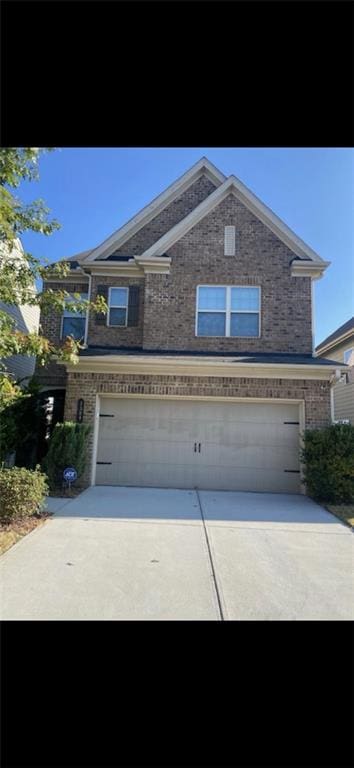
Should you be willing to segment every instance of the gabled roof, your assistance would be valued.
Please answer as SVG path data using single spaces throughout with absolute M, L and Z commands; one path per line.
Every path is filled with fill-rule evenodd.
M 206 175 L 215 185 L 219 186 L 224 182 L 226 178 L 207 158 L 203 157 L 164 191 L 125 224 L 117 230 L 99 246 L 92 250 L 85 260 L 91 261 L 104 259 L 107 251 L 121 247 L 122 245 L 177 197 L 179 196 L 201 176 Z
M 350 337 L 352 331 L 354 336 L 354 316 L 342 325 L 335 331 L 323 340 L 316 348 L 316 353 L 329 346 L 334 346 L 342 340 L 342 338 L 344 342 L 345 337 Z
M 87 256 L 91 253 L 93 249 L 89 249 L 79 253 L 67 258 L 61 259 L 63 261 L 77 261 L 79 262 L 84 261 Z
M 269 208 L 263 203 L 235 176 L 231 175 L 212 193 L 203 201 L 188 215 L 142 254 L 138 261 L 152 258 L 163 254 L 176 242 L 203 218 L 208 213 L 230 194 L 233 194 L 255 215 L 301 259 L 325 266 L 330 262 L 324 262 L 322 258 L 302 240 Z

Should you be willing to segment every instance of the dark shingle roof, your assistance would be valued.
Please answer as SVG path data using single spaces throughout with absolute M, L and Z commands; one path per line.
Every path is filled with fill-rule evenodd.
M 93 249 L 88 249 L 88 250 L 81 252 L 70 257 L 68 257 L 61 260 L 64 261 L 75 261 L 80 263 L 80 262 L 84 260 L 86 256 L 90 254 Z
M 332 360 L 328 360 L 324 358 L 316 358 L 311 355 L 279 353 L 257 353 L 253 354 L 249 353 L 231 352 L 218 352 L 190 351 L 146 350 L 139 347 L 131 348 L 96 346 L 92 345 L 81 351 L 80 352 L 80 357 L 123 355 L 151 357 L 158 356 L 177 357 L 233 358 L 231 362 L 240 363 L 281 364 L 316 365 L 314 366 L 327 365 L 335 366 L 336 362 Z M 337 363 L 341 365 L 344 363 Z
M 354 316 L 341 326 L 334 332 L 326 338 L 316 347 L 316 351 L 320 350 L 324 346 L 332 342 L 334 342 L 344 334 L 352 329 L 354 333 Z

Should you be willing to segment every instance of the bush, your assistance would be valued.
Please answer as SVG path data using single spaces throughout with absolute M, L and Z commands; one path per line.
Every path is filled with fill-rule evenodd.
M 337 503 L 354 501 L 354 426 L 337 424 L 320 430 L 306 430 L 304 434 L 304 447 L 301 453 L 305 468 L 305 480 L 308 494 L 315 499 Z
M 16 519 L 36 514 L 41 510 L 44 499 L 48 492 L 48 488 L 46 475 L 39 471 L 39 467 L 35 470 L 31 470 L 15 467 L 10 469 L 0 469 L 0 519 L 7 519 L 11 518 Z
M 62 486 L 63 480 L 63 472 L 66 467 L 73 467 L 76 469 L 79 481 L 85 469 L 87 460 L 87 439 L 91 429 L 90 425 L 71 422 L 65 422 L 55 425 L 49 444 L 48 452 L 42 463 L 42 467 L 48 476 L 50 488 L 52 491 Z
M 16 452 L 16 466 L 34 469 L 36 462 L 38 433 L 46 428 L 46 414 L 43 405 L 43 396 L 40 395 L 39 386 L 33 377 L 27 385 L 22 388 L 0 373 L 0 462 L 4 462 L 9 454 Z

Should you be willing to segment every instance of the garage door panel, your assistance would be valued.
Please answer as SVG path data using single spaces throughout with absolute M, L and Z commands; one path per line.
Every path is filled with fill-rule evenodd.
M 258 422 L 223 422 L 219 421 L 219 423 L 207 423 L 200 425 L 203 429 L 198 430 L 200 440 L 204 442 L 225 445 L 234 445 L 236 442 L 243 445 L 266 445 L 283 447 L 291 444 L 297 447 L 299 438 L 298 427 L 286 426 L 283 424 L 274 424 Z
M 243 445 L 236 445 L 228 447 L 215 445 L 205 445 L 201 444 L 201 453 L 198 465 L 207 467 L 211 471 L 214 466 L 219 465 L 227 467 L 237 467 L 241 469 L 280 469 L 299 470 L 299 461 L 298 452 L 292 448 L 284 447 L 276 447 L 269 445 L 266 451 L 263 446 Z
M 299 474 L 286 474 L 278 470 L 248 468 L 222 467 L 216 467 L 212 473 L 203 471 L 201 468 L 197 470 L 196 479 L 196 487 L 207 490 L 238 490 L 258 492 L 274 492 L 295 493 L 299 492 Z
M 97 465 L 96 483 L 100 484 L 212 489 L 299 492 L 299 411 L 297 405 L 280 403 L 214 402 L 143 399 L 101 398 L 101 413 L 108 414 L 100 418 L 97 461 L 110 463 Z M 195 442 L 199 450 L 194 451 Z
M 97 475 L 96 480 L 97 484 L 108 485 L 116 484 L 123 485 L 154 487 L 193 488 L 196 486 L 195 477 L 195 469 L 189 464 L 157 464 L 148 462 L 140 463 L 135 461 L 133 473 L 131 463 L 127 462 L 114 463 L 110 466 L 100 465 L 97 466 Z
M 146 462 L 148 460 L 154 463 L 186 463 L 186 457 L 192 457 L 194 442 L 190 441 L 179 441 L 172 440 L 168 441 L 148 440 L 141 440 L 125 439 L 121 440 L 118 438 L 115 440 L 106 440 L 101 442 L 99 448 L 97 458 L 98 461 L 123 462 L 127 463 L 136 462 Z
M 138 434 L 140 439 L 152 440 L 156 442 L 166 439 L 170 439 L 172 434 L 174 440 L 183 442 L 187 440 L 193 441 L 195 437 L 195 426 L 188 417 L 179 419 L 177 418 L 152 416 L 141 417 L 137 416 L 132 413 L 128 418 L 122 419 L 118 417 L 108 419 L 104 419 L 101 427 L 100 423 L 100 438 L 116 440 L 117 434 L 123 435 L 124 439 L 135 438 Z

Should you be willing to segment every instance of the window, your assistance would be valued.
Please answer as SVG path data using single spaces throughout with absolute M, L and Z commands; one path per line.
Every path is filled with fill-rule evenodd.
M 197 290 L 197 317 L 196 336 L 258 337 L 260 333 L 260 287 L 216 286 L 199 286 Z
M 354 365 L 354 347 L 344 351 L 343 360 L 344 358 L 344 363 L 348 365 Z
M 69 309 L 65 309 L 63 314 L 62 325 L 62 331 L 61 336 L 64 340 L 68 336 L 70 336 L 77 340 L 84 338 L 85 334 L 86 312 L 82 312 L 84 313 L 70 311 Z M 80 294 L 80 301 L 88 299 L 88 294 Z M 79 301 L 79 299 L 75 300 L 73 297 L 69 299 L 71 303 L 75 303 L 75 301 Z
M 107 324 L 110 326 L 127 326 L 127 318 L 128 298 L 129 288 L 112 287 L 109 289 L 108 304 L 109 308 L 107 320 Z

